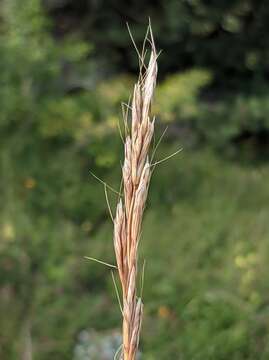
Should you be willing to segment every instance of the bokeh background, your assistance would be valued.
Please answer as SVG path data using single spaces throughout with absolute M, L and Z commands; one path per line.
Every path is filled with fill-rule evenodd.
M 113 187 L 119 188 L 122 146 L 117 126 L 121 113 L 121 101 L 127 101 L 138 70 L 137 58 L 126 27 L 127 20 L 140 48 L 150 15 L 158 49 L 163 49 L 159 61 L 159 79 L 154 108 L 157 118 L 156 142 L 168 125 L 168 130 L 156 154 L 156 161 L 183 147 L 183 152 L 157 167 L 153 176 L 145 218 L 140 260 L 146 262 L 143 297 L 146 305 L 140 352 L 144 360 L 166 359 L 201 360 L 269 360 L 269 223 L 268 219 L 269 179 L 269 3 L 265 0 L 156 0 L 152 1 L 96 0 L 0 0 L 0 157 L 1 161 L 0 254 L 0 358 L 4 360 L 85 360 L 113 360 L 113 352 L 119 346 L 121 317 L 109 268 L 83 258 L 91 256 L 113 264 L 112 229 L 102 185 L 90 175 L 90 170 Z M 112 192 L 108 194 L 113 208 L 116 199 Z

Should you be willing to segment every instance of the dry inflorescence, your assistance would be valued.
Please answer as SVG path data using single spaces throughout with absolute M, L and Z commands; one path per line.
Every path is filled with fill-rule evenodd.
M 118 271 L 122 289 L 123 334 L 122 357 L 123 360 L 135 360 L 139 342 L 139 337 L 142 320 L 143 307 L 142 300 L 137 295 L 137 289 L 136 282 L 138 270 L 138 247 L 141 231 L 141 226 L 151 175 L 151 166 L 149 160 L 149 149 L 152 139 L 154 131 L 154 120 L 150 116 L 151 105 L 157 77 L 157 55 L 152 35 L 151 28 L 149 28 L 151 51 L 150 59 L 147 66 L 144 65 L 145 52 L 143 51 L 140 57 L 140 72 L 138 80 L 134 87 L 131 108 L 131 129 L 127 132 L 125 140 L 125 157 L 122 169 L 122 175 L 124 195 L 123 200 L 119 200 L 114 221 L 114 245 Z

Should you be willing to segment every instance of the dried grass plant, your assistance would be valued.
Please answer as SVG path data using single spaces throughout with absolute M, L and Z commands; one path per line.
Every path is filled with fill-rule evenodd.
M 152 172 L 152 165 L 149 159 L 149 151 L 153 136 L 155 119 L 151 117 L 150 111 L 157 77 L 157 55 L 151 28 L 149 25 L 142 52 L 139 54 L 140 70 L 138 80 L 134 87 L 130 109 L 131 115 L 131 124 L 129 128 L 128 123 L 128 115 L 124 117 L 125 128 L 124 153 L 124 162 L 122 168 L 122 185 L 124 196 L 119 199 L 116 210 L 116 215 L 114 221 L 114 246 L 118 272 L 122 290 L 122 309 L 123 323 L 122 330 L 123 340 L 121 360 L 135 360 L 138 349 L 140 332 L 142 322 L 143 306 L 142 300 L 137 294 L 138 256 L 138 248 L 141 232 L 141 225 Z M 147 66 L 145 63 L 146 52 L 145 47 L 146 44 L 150 44 L 151 52 Z
M 138 274 L 138 248 L 141 235 L 141 226 L 152 172 L 156 165 L 176 155 L 181 149 L 159 161 L 152 163 L 156 150 L 166 131 L 162 135 L 152 153 L 151 158 L 149 156 L 150 148 L 154 134 L 155 118 L 151 116 L 151 108 L 157 77 L 157 54 L 150 23 L 149 23 L 141 53 L 138 51 L 130 31 L 129 31 L 139 58 L 139 77 L 134 87 L 130 104 L 125 104 L 123 115 L 125 135 L 120 131 L 124 146 L 124 160 L 122 168 L 122 176 L 121 195 L 91 172 L 91 174 L 104 185 L 106 198 L 109 210 L 114 226 L 114 235 L 113 239 L 117 266 L 109 264 L 91 257 L 86 258 L 117 269 L 121 286 L 122 301 L 112 271 L 112 275 L 123 318 L 122 330 L 123 344 L 115 355 L 114 360 L 119 356 L 121 360 L 135 360 L 138 350 L 143 311 L 142 298 L 138 294 L 137 280 Z M 113 217 L 107 194 L 107 188 L 119 194 L 115 217 Z M 148 44 L 150 48 L 150 54 L 148 62 L 146 61 Z M 143 266 L 142 279 L 144 271 Z

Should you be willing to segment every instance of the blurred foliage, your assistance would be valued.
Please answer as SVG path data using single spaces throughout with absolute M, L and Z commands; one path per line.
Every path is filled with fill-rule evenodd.
M 265 274 L 268 255 L 267 247 L 269 230 L 266 222 L 268 187 L 264 180 L 268 171 L 268 166 L 245 168 L 220 159 L 205 151 L 201 153 L 185 152 L 180 159 L 171 160 L 174 166 L 165 165 L 157 169 L 151 190 L 151 205 L 146 218 L 144 229 L 143 255 L 147 260 L 145 299 L 148 311 L 145 323 L 145 337 L 146 359 L 161 357 L 174 359 L 178 354 L 187 359 L 266 359 L 268 355 L 268 296 L 266 295 Z M 154 205 L 161 200 L 163 205 L 156 210 Z
M 210 74 L 206 71 L 195 69 L 184 73 L 176 74 L 170 76 L 164 80 L 157 90 L 156 101 L 156 113 L 160 116 L 163 121 L 171 122 L 180 119 L 181 121 L 196 118 L 200 116 L 200 110 L 198 97 L 200 90 L 210 82 L 211 78 Z
M 160 64 L 161 71 L 176 71 L 183 68 L 198 67 L 206 67 L 216 74 L 217 80 L 223 86 L 230 84 L 236 84 L 239 89 L 242 85 L 242 81 L 255 77 L 259 77 L 268 74 L 269 41 L 268 36 L 269 27 L 267 19 L 269 10 L 269 6 L 267 0 L 220 0 L 216 1 L 200 0 L 134 0 L 126 1 L 45 0 L 46 7 L 55 19 L 55 30 L 59 35 L 80 31 L 94 44 L 97 57 L 104 60 L 108 65 L 119 69 L 136 70 L 136 60 L 127 31 L 123 31 L 126 21 L 128 21 L 135 36 L 137 42 L 141 45 L 143 41 L 145 28 L 149 15 L 152 22 L 157 43 L 159 48 L 164 50 Z
M 128 1 L 95 1 L 45 0 L 45 6 L 55 20 L 54 31 L 59 36 L 80 32 L 84 38 L 89 39 L 94 46 L 93 55 L 99 65 L 99 72 L 104 67 L 118 73 L 125 69 L 129 72 L 136 72 L 137 68 L 136 56 L 128 32 L 124 31 L 125 21 L 129 23 L 139 49 L 142 45 L 145 29 L 150 15 L 158 48 L 162 50 L 160 65 L 160 77 L 166 79 L 160 90 L 161 94 L 157 103 L 159 113 L 164 120 L 177 120 L 176 133 L 184 132 L 184 138 L 190 135 L 191 143 L 195 140 L 208 142 L 224 151 L 239 138 L 244 149 L 252 147 L 254 152 L 265 140 L 259 135 L 266 132 L 266 142 L 268 142 L 267 107 L 268 89 L 267 82 L 268 78 L 269 40 L 267 35 L 269 31 L 268 22 L 269 4 L 264 0 L 222 0 L 218 1 L 196 0 L 166 0 Z M 198 90 L 202 90 L 203 107 L 197 100 Z
M 269 95 L 268 90 L 261 93 L 257 90 L 256 95 L 249 95 L 239 94 L 234 98 L 229 97 L 223 101 L 218 101 L 212 104 L 208 104 L 204 103 L 201 107 L 200 116 L 201 121 L 198 121 L 198 132 L 202 134 L 207 141 L 215 145 L 225 148 L 235 141 L 241 143 L 249 148 L 249 153 L 259 153 L 259 156 L 263 155 L 264 159 L 267 154 L 266 146 L 269 138 L 268 103 Z
M 98 289 L 95 298 L 90 297 L 88 286 L 88 266 L 82 259 L 89 250 L 88 236 L 108 218 L 101 188 L 97 182 L 90 182 L 89 167 L 94 173 L 97 165 L 105 173 L 108 166 L 115 165 L 116 156 L 105 151 L 101 152 L 102 142 L 116 150 L 119 142 L 106 139 L 112 128 L 101 124 L 102 108 L 97 102 L 97 96 L 91 91 L 68 95 L 66 65 L 79 66 L 89 52 L 89 46 L 71 37 L 59 45 L 48 32 L 49 25 L 38 0 L 27 0 L 22 7 L 19 0 L 6 0 L 1 3 L 2 17 L 0 36 L 0 54 L 1 71 L 0 75 L 1 179 L 1 212 L 1 250 L 0 254 L 1 318 L 0 355 L 1 359 L 16 359 L 24 353 L 29 331 L 34 335 L 33 342 L 40 359 L 52 357 L 66 356 L 72 348 L 72 339 L 78 328 L 86 326 L 90 320 L 85 310 L 98 306 Z M 104 270 L 95 272 L 100 284 L 105 283 L 101 276 Z M 93 125 L 98 121 L 98 126 Z
M 52 16 L 47 16 L 39 1 L 2 0 L 0 26 L 0 163 L 1 169 L 0 188 L 2 204 L 0 211 L 0 358 L 6 360 L 27 359 L 27 350 L 37 360 L 73 358 L 81 344 L 81 334 L 97 334 L 102 349 L 108 349 L 110 334 L 117 334 L 121 320 L 110 272 L 107 268 L 83 259 L 86 254 L 113 264 L 112 229 L 101 184 L 91 176 L 89 170 L 118 189 L 123 149 L 118 129 L 122 102 L 128 104 L 134 76 L 123 70 L 135 70 L 133 50 L 122 20 L 130 19 L 139 45 L 144 34 L 146 13 L 152 16 L 158 45 L 166 50 L 160 60 L 161 81 L 157 89 L 154 111 L 157 115 L 157 141 L 167 123 L 169 128 L 155 155 L 156 160 L 163 158 L 184 145 L 184 152 L 155 169 L 150 195 L 149 208 L 146 214 L 142 245 L 141 263 L 147 258 L 145 286 L 143 296 L 146 304 L 145 319 L 141 347 L 143 359 L 230 359 L 239 360 L 268 359 L 268 287 L 267 283 L 268 239 L 267 203 L 269 188 L 265 180 L 269 173 L 266 157 L 268 150 L 268 90 L 266 84 L 267 55 L 266 43 L 268 6 L 262 1 L 255 5 L 250 1 L 221 2 L 195 1 L 170 1 L 118 3 L 45 0 L 46 8 Z M 118 195 L 108 193 L 112 208 Z M 82 350 L 97 351 L 85 343 Z

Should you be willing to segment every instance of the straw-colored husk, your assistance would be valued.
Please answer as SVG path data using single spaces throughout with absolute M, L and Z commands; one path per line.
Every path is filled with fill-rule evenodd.
M 140 72 L 138 80 L 134 87 L 131 108 L 131 122 L 130 131 L 127 131 L 124 147 L 125 151 L 125 157 L 122 169 L 122 174 L 124 197 L 118 201 L 114 223 L 114 245 L 118 271 L 122 289 L 123 330 L 122 360 L 135 360 L 139 343 L 139 338 L 142 320 L 143 308 L 142 300 L 137 295 L 137 288 L 136 284 L 138 269 L 137 270 L 138 256 L 138 247 L 141 231 L 141 226 L 151 175 L 151 168 L 148 154 L 154 131 L 154 119 L 151 118 L 150 110 L 157 77 L 157 56 L 150 26 L 149 28 L 151 51 L 150 60 L 146 67 L 144 63 L 144 54 L 142 53 L 140 59 Z

